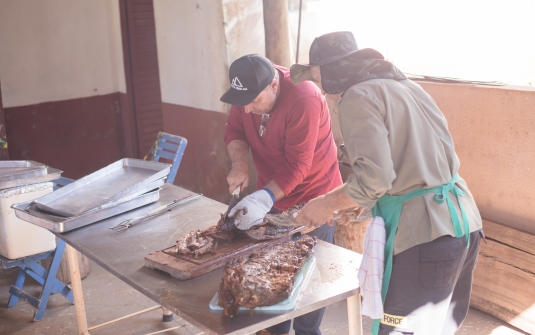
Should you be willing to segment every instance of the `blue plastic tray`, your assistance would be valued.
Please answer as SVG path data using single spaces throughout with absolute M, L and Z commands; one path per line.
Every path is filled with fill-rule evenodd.
M 295 278 L 294 287 L 289 297 L 283 301 L 271 306 L 266 306 L 256 307 L 255 310 L 259 310 L 280 311 L 294 310 L 300 297 L 302 288 L 304 288 L 308 282 L 314 269 L 316 264 L 316 259 L 313 255 L 303 266 Z M 214 296 L 211 300 L 209 304 L 210 309 L 213 310 L 221 311 L 224 309 L 218 305 L 218 292 L 216 292 Z M 239 310 L 243 310 L 247 311 L 250 309 L 245 307 L 240 307 Z

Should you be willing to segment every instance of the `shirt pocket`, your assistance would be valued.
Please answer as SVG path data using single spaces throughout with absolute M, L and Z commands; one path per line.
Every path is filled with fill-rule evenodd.
M 418 280 L 421 286 L 428 289 L 435 289 L 452 286 L 458 274 L 462 259 L 463 238 L 457 238 L 450 236 L 443 236 L 433 241 L 419 245 L 420 262 L 418 272 Z

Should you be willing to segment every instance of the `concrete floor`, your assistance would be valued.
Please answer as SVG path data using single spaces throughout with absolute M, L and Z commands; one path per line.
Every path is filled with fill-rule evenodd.
M 0 334 L 19 335 L 52 335 L 77 334 L 77 329 L 74 306 L 69 303 L 62 295 L 51 296 L 42 321 L 37 322 L 32 321 L 35 309 L 26 302 L 21 300 L 17 305 L 11 308 L 6 308 L 9 297 L 9 286 L 14 283 L 16 275 L 16 269 L 0 269 Z M 89 326 L 95 325 L 157 305 L 156 304 L 94 263 L 91 263 L 91 274 L 82 281 L 87 319 Z M 183 335 L 189 335 L 200 334 L 200 330 L 175 317 L 174 321 L 166 323 L 161 322 L 161 310 L 157 310 L 108 327 L 92 331 L 91 335 L 111 335 L 119 334 L 132 335 L 154 333 L 167 328 L 183 326 L 182 328 L 169 331 L 164 334 Z M 476 310 L 470 310 L 467 318 L 457 335 L 516 335 L 525 334 L 489 315 Z M 323 335 L 335 335 L 346 334 L 348 329 L 346 303 L 342 301 L 327 308 L 321 328 Z M 40 286 L 35 283 L 33 279 L 29 279 L 25 289 L 28 293 L 38 296 Z M 365 318 L 364 323 L 365 334 L 369 334 L 371 319 Z

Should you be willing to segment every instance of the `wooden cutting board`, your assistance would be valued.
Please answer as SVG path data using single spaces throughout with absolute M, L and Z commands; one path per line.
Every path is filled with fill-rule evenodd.
M 287 241 L 291 239 L 293 235 L 297 233 L 305 227 L 299 227 L 290 231 L 278 239 L 262 241 L 255 240 L 244 234 L 236 234 L 232 240 L 219 240 L 214 253 L 210 252 L 196 258 L 192 255 L 176 255 L 172 252 L 175 248 L 175 245 L 162 250 L 151 253 L 145 256 L 145 266 L 154 269 L 158 269 L 168 273 L 172 276 L 180 280 L 185 280 L 196 277 L 216 269 L 222 267 L 228 262 L 237 258 L 248 255 L 252 252 L 267 246 Z

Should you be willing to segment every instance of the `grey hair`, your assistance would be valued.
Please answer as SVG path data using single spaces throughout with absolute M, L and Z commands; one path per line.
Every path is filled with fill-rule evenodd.
M 275 79 L 278 83 L 279 81 L 279 73 L 275 68 L 275 73 L 274 77 L 271 82 L 270 82 L 270 84 L 268 84 L 264 90 L 267 90 L 269 88 L 272 81 L 273 82 Z

